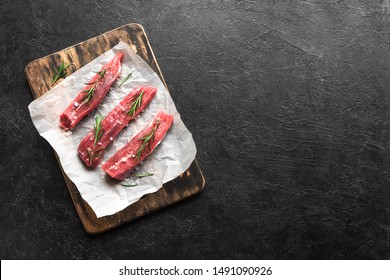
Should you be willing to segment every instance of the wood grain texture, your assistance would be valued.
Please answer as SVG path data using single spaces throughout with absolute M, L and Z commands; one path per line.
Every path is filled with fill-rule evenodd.
M 113 47 L 120 41 L 128 43 L 135 52 L 151 66 L 153 70 L 157 73 L 167 89 L 167 87 L 155 57 L 143 28 L 140 24 L 131 23 L 118 28 L 65 49 L 33 61 L 26 66 L 25 74 L 34 98 L 38 98 L 51 89 L 51 79 L 53 75 L 53 65 L 59 65 L 62 61 L 73 64 L 67 70 L 68 75 L 74 72 Z M 162 208 L 173 204 L 197 194 L 204 188 L 205 182 L 203 175 L 195 158 L 190 167 L 177 178 L 167 183 L 157 192 L 143 196 L 140 200 L 121 211 L 113 215 L 97 218 L 90 206 L 83 200 L 77 188 L 60 167 L 75 206 L 86 232 L 90 234 L 98 234 Z

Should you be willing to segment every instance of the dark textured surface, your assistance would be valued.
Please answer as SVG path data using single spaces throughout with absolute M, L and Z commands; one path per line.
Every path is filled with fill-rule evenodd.
M 2 259 L 89 258 L 137 259 L 142 258 L 180 258 L 341 259 L 390 259 L 390 123 L 390 1 L 261 1 L 174 1 L 30 1 L 0 1 L 0 78 L 0 189 L 0 255 Z M 99 236 L 89 236 L 85 233 L 74 208 L 52 150 L 45 140 L 38 135 L 30 120 L 27 106 L 33 100 L 23 74 L 24 67 L 32 60 L 130 22 L 139 22 L 144 26 L 177 107 L 197 143 L 199 163 L 206 177 L 206 188 L 200 195 Z

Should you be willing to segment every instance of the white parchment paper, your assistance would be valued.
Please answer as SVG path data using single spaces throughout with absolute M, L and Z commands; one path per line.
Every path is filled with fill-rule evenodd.
M 167 182 L 177 177 L 189 167 L 196 155 L 196 147 L 191 134 L 183 123 L 169 94 L 157 75 L 144 60 L 139 57 L 126 43 L 121 42 L 115 47 L 94 60 L 68 77 L 51 90 L 30 104 L 29 108 L 32 120 L 38 131 L 51 145 L 57 153 L 64 171 L 77 187 L 83 199 L 87 201 L 98 217 L 113 214 L 123 209 L 140 199 L 143 195 L 154 192 L 161 188 L 163 183 Z M 124 187 L 119 182 L 108 177 L 99 165 L 95 170 L 87 168 L 79 158 L 77 152 L 77 148 L 80 142 L 93 127 L 94 123 L 94 116 L 98 114 L 105 116 L 136 86 L 149 85 L 158 88 L 157 94 L 147 108 L 121 132 L 107 149 L 103 157 L 103 162 L 113 155 L 117 150 L 130 140 L 132 136 L 151 120 L 159 109 L 174 115 L 174 122 L 166 136 L 153 153 L 138 167 L 136 171 L 125 180 L 126 183 L 138 183 L 137 187 Z M 113 58 L 118 51 L 124 51 L 121 76 L 113 85 L 110 91 L 97 109 L 84 119 L 70 132 L 63 131 L 59 126 L 59 116 L 75 97 L 83 86 L 94 75 L 93 71 L 99 71 L 102 66 Z M 138 178 L 133 174 L 151 172 L 154 176 Z M 132 77 L 119 88 L 119 83 L 132 71 Z

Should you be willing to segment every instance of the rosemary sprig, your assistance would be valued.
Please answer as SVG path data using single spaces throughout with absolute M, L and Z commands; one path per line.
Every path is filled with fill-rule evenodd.
M 57 70 L 54 70 L 54 73 L 51 84 L 52 85 L 56 82 L 61 78 L 65 77 L 66 76 L 66 72 L 65 70 L 72 64 L 67 64 L 67 66 L 63 60 Z
M 92 163 L 93 159 L 94 159 L 102 155 L 103 154 L 98 152 L 105 150 L 103 149 L 99 149 L 95 151 L 94 151 L 91 153 L 87 148 L 87 150 L 89 157 L 89 162 Z
M 94 146 L 96 146 L 96 145 L 101 138 L 104 133 L 104 130 L 102 128 L 102 123 L 103 117 L 100 115 L 96 115 L 95 118 L 94 134 L 95 136 Z
M 141 91 L 141 93 L 137 96 L 132 99 L 132 103 L 133 102 L 130 108 L 127 113 L 129 115 L 134 116 L 137 109 L 141 107 L 142 103 L 142 99 L 144 92 L 145 91 Z
M 154 135 L 160 123 L 160 120 L 157 120 L 152 130 L 148 133 L 143 136 L 144 137 L 139 138 L 140 141 L 144 141 L 143 142 L 137 153 L 135 157 L 138 161 L 139 160 L 143 152 L 146 148 L 147 146 L 150 151 L 150 146 L 151 142 L 154 142 Z
M 126 76 L 121 82 L 119 85 L 120 87 L 131 77 L 132 73 L 132 72 Z
M 155 174 L 148 172 L 145 173 L 135 174 L 135 176 L 140 178 L 145 177 L 152 176 Z
M 144 173 L 135 174 L 136 177 L 141 178 L 151 176 L 152 176 L 155 174 L 148 172 Z M 121 183 L 122 186 L 127 187 L 131 187 L 138 186 L 138 183 Z
M 93 85 L 90 89 L 82 91 L 85 93 L 89 93 L 86 96 L 84 101 L 82 102 L 84 103 L 88 103 L 91 99 L 92 98 L 97 87 L 97 80 L 96 82 L 92 83 Z M 86 84 L 88 85 L 92 84 L 90 83 Z
M 100 79 L 104 78 L 105 75 L 108 68 L 106 68 L 100 71 L 92 71 L 95 73 L 99 75 L 99 77 L 93 82 L 86 83 L 86 85 L 91 85 L 93 86 L 88 89 L 83 91 L 84 93 L 88 93 L 87 94 L 84 98 L 83 104 L 86 103 L 88 103 L 92 98 L 98 86 L 98 83 Z
M 110 68 L 106 68 L 100 71 L 93 71 L 94 73 L 99 74 L 100 78 L 103 78 L 105 76 L 107 69 L 108 69 Z
M 124 183 L 121 183 L 122 186 L 127 187 L 134 187 L 139 185 L 136 183 L 126 183 L 128 184 Z
M 98 152 L 100 152 L 104 150 L 103 148 L 101 149 L 95 150 L 96 145 L 104 134 L 104 131 L 102 127 L 102 123 L 103 117 L 99 115 L 96 115 L 95 117 L 94 136 L 95 137 L 94 144 L 94 148 L 92 152 L 91 153 L 88 149 L 87 151 L 89 156 L 89 162 L 92 163 L 93 159 L 94 159 L 100 156 L 102 154 Z

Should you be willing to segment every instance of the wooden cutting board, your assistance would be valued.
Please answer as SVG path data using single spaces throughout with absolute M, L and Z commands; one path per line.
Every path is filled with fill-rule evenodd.
M 131 23 L 57 52 L 30 62 L 25 69 L 25 74 L 34 97 L 37 98 L 41 96 L 51 89 L 51 80 L 53 76 L 53 68 L 61 64 L 61 60 L 73 64 L 67 70 L 67 74 L 69 75 L 116 45 L 120 41 L 129 44 L 136 53 L 149 64 L 154 71 L 158 74 L 168 91 L 168 89 L 143 27 L 139 24 Z M 143 197 L 137 202 L 129 206 L 123 210 L 113 215 L 97 218 L 90 206 L 83 200 L 77 188 L 67 176 L 60 165 L 65 181 L 70 193 L 78 214 L 87 233 L 92 234 L 98 234 L 162 208 L 168 206 L 195 195 L 203 190 L 205 183 L 204 178 L 196 159 L 195 159 L 187 170 L 175 179 L 164 184 L 160 190 L 154 193 L 148 194 Z

